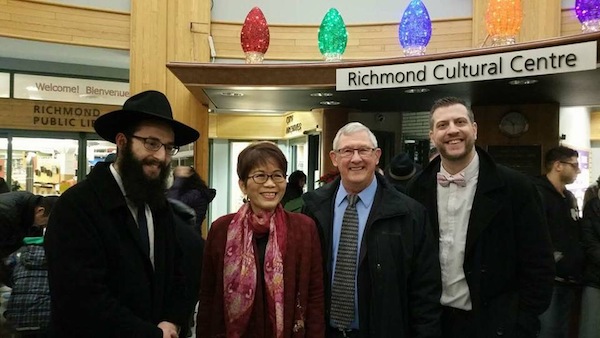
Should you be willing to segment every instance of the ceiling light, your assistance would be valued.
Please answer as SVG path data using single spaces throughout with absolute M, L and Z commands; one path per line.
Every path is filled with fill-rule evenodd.
M 245 95 L 243 93 L 235 92 L 221 92 L 220 95 L 228 97 L 241 97 Z
M 534 84 L 538 82 L 538 80 L 532 79 L 515 79 L 517 80 L 513 80 L 509 81 L 509 84 L 512 85 L 527 85 Z
M 367 102 L 370 100 L 367 98 L 361 98 L 360 101 L 363 102 Z
M 335 105 L 339 105 L 341 103 L 338 101 L 321 101 L 320 104 L 323 105 L 327 105 L 331 106 Z
M 317 92 L 315 93 L 311 93 L 310 96 L 313 97 L 330 97 L 334 95 L 332 93 L 324 92 Z
M 411 89 L 407 89 L 403 92 L 410 94 L 414 94 L 425 93 L 430 91 L 430 89 L 426 88 L 409 88 Z

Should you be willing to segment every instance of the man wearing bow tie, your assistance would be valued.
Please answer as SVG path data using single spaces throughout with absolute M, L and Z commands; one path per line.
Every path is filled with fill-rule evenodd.
M 538 317 L 550 304 L 554 274 L 553 256 L 540 198 L 532 182 L 522 174 L 498 164 L 482 149 L 475 147 L 477 128 L 472 111 L 462 99 L 449 97 L 436 101 L 431 109 L 430 128 L 430 139 L 440 153 L 408 187 L 408 194 L 425 205 L 428 210 L 433 230 L 439 241 L 439 254 L 442 276 L 442 337 L 489 337 L 501 335 L 507 337 L 535 337 L 539 329 Z

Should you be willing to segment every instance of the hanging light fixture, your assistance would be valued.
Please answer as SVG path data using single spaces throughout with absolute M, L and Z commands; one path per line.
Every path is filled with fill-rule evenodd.
M 491 37 L 493 46 L 506 45 L 514 44 L 522 22 L 522 13 L 521 0 L 490 0 L 486 14 L 486 26 L 488 33 Z
M 318 43 L 320 52 L 325 58 L 325 62 L 338 62 L 342 60 L 342 56 L 345 51 L 348 37 L 346 27 L 340 14 L 335 8 L 331 8 L 326 14 L 321 23 L 318 34 Z
M 583 32 L 596 32 L 600 31 L 600 0 L 576 0 L 575 5 L 575 12 L 578 19 L 581 23 Z
M 398 36 L 399 41 L 403 49 L 405 56 L 421 55 L 425 54 L 426 47 L 430 40 L 432 31 L 431 21 L 427 9 L 421 0 L 411 0 L 404 12 L 399 25 Z
M 246 63 L 249 64 L 262 63 L 264 59 L 264 55 L 269 47 L 270 37 L 269 30 L 266 19 L 262 11 L 258 7 L 254 7 L 247 15 L 241 31 L 241 45 L 246 57 Z

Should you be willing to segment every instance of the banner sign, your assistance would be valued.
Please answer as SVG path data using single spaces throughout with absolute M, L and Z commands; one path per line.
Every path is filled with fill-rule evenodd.
M 336 90 L 342 91 L 410 87 L 490 80 L 536 76 L 596 69 L 597 53 L 597 41 L 520 51 L 433 61 L 370 67 L 340 68 L 336 70 Z
M 130 95 L 129 90 L 129 83 L 73 78 L 56 77 L 22 74 L 14 74 L 14 98 L 22 99 L 56 101 L 97 104 L 122 105 Z

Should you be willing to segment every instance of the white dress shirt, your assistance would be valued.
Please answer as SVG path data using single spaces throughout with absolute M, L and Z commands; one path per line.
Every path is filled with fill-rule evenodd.
M 466 243 L 468 224 L 478 180 L 479 166 L 479 157 L 476 153 L 470 164 L 463 170 L 466 186 L 461 187 L 456 184 L 449 184 L 446 188 L 437 183 L 437 196 L 439 231 L 439 249 L 442 283 L 442 295 L 440 301 L 442 305 L 465 310 L 472 310 L 472 303 L 463 267 Z M 452 177 L 441 165 L 439 171 L 447 176 Z

